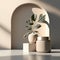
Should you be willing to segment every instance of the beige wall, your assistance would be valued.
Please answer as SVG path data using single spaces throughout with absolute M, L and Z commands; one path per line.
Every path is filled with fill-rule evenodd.
M 38 6 L 31 4 L 25 4 L 21 6 L 16 9 L 13 14 L 11 24 L 11 39 L 12 45 L 12 49 L 19 49 L 20 47 L 20 50 L 23 46 L 23 43 L 28 42 L 28 40 L 24 38 L 23 37 L 26 32 L 27 32 L 25 27 L 26 25 L 26 20 L 28 20 L 33 13 L 32 10 L 32 8 L 38 7 Z
M 41 0 L 41 3 L 40 0 L 32 0 L 34 1 L 30 0 L 0 0 L 0 48 L 3 49 L 11 49 L 11 21 L 12 15 L 14 11 L 16 8 L 17 7 L 23 3 L 27 2 L 31 2 L 35 1 L 33 2 L 43 6 L 49 13 L 49 14 L 51 21 L 51 29 L 52 39 L 53 45 L 52 43 L 53 48 L 59 48 L 60 42 L 59 44 L 60 40 L 60 36 L 59 38 L 60 34 L 59 31 L 60 33 L 60 29 L 57 27 L 60 25 L 59 21 L 60 23 L 59 19 L 60 20 L 59 16 L 60 18 L 60 12 L 59 14 L 60 10 L 58 9 L 60 9 L 59 5 L 60 5 L 59 1 L 60 2 L 59 0 L 58 1 L 56 0 Z M 56 5 L 55 3 L 56 1 Z M 53 23 L 54 21 L 54 25 Z M 56 21 L 55 22 L 55 20 L 56 20 Z M 57 23 L 56 24 L 56 22 L 57 22 Z M 57 34 L 57 32 L 58 32 L 58 33 Z M 55 45 L 56 45 L 56 46 L 55 47 Z
M 0 0 L 0 48 L 3 49 L 10 49 L 11 47 L 11 20 L 12 14 L 15 8 L 19 6 L 23 1 L 22 0 L 16 1 L 18 0 Z

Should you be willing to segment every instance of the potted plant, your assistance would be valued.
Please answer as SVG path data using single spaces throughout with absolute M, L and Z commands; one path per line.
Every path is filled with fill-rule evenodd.
M 28 36 L 28 39 L 29 43 L 35 43 L 37 39 L 37 37 L 39 34 L 39 30 L 36 29 L 39 29 L 41 26 L 40 22 L 41 23 L 42 22 L 48 24 L 45 20 L 45 15 L 41 14 L 40 15 L 38 21 L 37 19 L 37 15 L 36 14 L 32 14 L 31 18 L 28 20 L 26 22 L 27 25 L 24 27 L 26 27 L 28 31 L 24 36 L 24 37 Z

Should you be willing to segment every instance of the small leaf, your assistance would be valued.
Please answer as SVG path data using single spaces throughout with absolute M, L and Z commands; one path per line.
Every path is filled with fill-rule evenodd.
M 39 24 L 38 24 L 33 27 L 37 29 L 41 27 L 41 25 Z
M 36 27 L 39 28 L 42 26 L 39 24 L 37 24 Z
M 33 25 L 33 21 L 31 20 L 30 19 L 29 25 Z
M 37 17 L 36 13 L 34 16 L 34 13 L 31 17 L 31 20 L 34 21 L 35 21 Z
M 31 33 L 29 32 L 28 32 L 24 34 L 23 38 L 25 38 Z
M 42 22 L 45 21 L 45 15 L 41 14 L 40 14 L 38 22 Z
M 31 17 L 31 20 L 34 20 L 34 13 Z
M 27 20 L 26 23 L 29 24 L 30 22 L 30 20 Z
M 33 25 L 33 23 L 29 23 L 29 25 Z
M 29 27 L 28 30 L 31 30 L 33 28 Z
M 24 26 L 27 27 L 29 26 Z

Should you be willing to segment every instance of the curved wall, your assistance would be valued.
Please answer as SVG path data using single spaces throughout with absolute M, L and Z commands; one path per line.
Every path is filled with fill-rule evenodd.
M 24 34 L 27 32 L 25 27 L 26 23 L 26 19 L 27 21 L 33 13 L 32 10 L 32 8 L 34 8 L 38 7 L 39 8 L 37 5 L 31 4 L 24 4 L 20 6 L 14 11 L 14 12 L 12 16 L 11 27 L 11 37 L 12 49 L 19 49 L 20 48 L 21 49 L 23 45 L 24 42 L 28 42 L 28 40 L 23 38 Z
M 11 20 L 12 16 L 13 13 L 17 7 L 24 3 L 31 3 L 29 2 L 34 3 L 35 3 L 39 5 L 41 5 L 48 11 L 50 18 L 50 20 L 51 24 L 50 22 L 51 26 L 50 24 L 51 32 L 51 38 L 52 44 L 52 48 L 60 48 L 60 27 L 59 29 L 60 23 L 60 12 L 59 14 L 60 10 L 60 5 L 59 7 L 60 3 L 60 0 L 56 1 L 58 0 L 1 0 L 0 3 L 0 49 L 11 49 L 11 22 L 12 18 Z M 55 2 L 56 2 L 56 3 L 55 4 Z

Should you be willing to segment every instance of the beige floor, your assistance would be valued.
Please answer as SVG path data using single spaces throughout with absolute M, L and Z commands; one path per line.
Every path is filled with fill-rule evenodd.
M 28 53 L 28 54 L 22 52 L 24 51 L 21 50 L 0 50 L 0 60 L 60 60 L 60 49 L 54 49 L 50 52 L 52 53 L 42 53 L 32 52 Z

